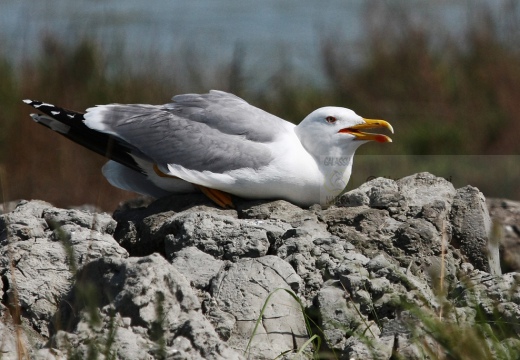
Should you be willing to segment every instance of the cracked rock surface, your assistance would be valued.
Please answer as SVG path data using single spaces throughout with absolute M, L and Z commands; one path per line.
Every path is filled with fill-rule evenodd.
M 0 216 L 0 358 L 17 360 L 20 354 L 34 359 L 103 358 L 130 359 L 256 359 L 291 358 L 314 333 L 322 336 L 321 358 L 389 359 L 399 357 L 414 359 L 430 358 L 424 347 L 435 343 L 417 317 L 417 310 L 436 314 L 449 303 L 451 310 L 444 321 L 457 321 L 459 325 L 475 326 L 478 312 L 492 320 L 498 316 L 514 326 L 499 341 L 516 344 L 520 335 L 520 275 L 513 256 L 500 255 L 496 233 L 504 232 L 512 237 L 520 223 L 511 202 L 491 202 L 470 185 L 457 190 L 447 181 L 424 172 L 398 180 L 377 178 L 343 195 L 334 206 L 324 209 L 314 205 L 306 210 L 284 201 L 235 201 L 236 210 L 218 209 L 200 195 L 170 196 L 148 204 L 125 204 L 112 215 L 60 209 L 41 201 L 22 201 L 11 211 Z M 311 359 L 313 348 L 309 344 L 299 356 Z M 497 213 L 500 221 L 490 219 Z

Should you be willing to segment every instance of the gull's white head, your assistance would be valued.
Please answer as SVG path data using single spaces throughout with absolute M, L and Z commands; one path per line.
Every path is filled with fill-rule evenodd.
M 361 145 L 369 141 L 386 142 L 393 141 L 387 135 L 367 133 L 360 130 L 379 128 L 386 128 L 393 133 L 393 128 L 389 123 L 383 120 L 366 119 L 358 115 L 350 109 L 338 107 L 324 107 L 316 110 L 309 114 L 295 129 L 296 133 L 305 149 L 311 154 L 315 156 L 329 155 L 335 155 L 339 156 L 343 155 L 352 154 Z

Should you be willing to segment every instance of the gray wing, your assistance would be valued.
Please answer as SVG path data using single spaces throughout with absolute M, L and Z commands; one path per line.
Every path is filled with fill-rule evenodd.
M 219 91 L 212 91 L 206 95 L 190 94 L 174 96 L 172 103 L 161 106 L 145 105 L 126 105 L 114 104 L 90 108 L 85 115 L 85 124 L 91 128 L 121 138 L 158 164 L 178 164 L 187 169 L 200 171 L 207 170 L 218 173 L 246 167 L 256 169 L 268 165 L 274 157 L 267 145 L 289 130 L 292 124 L 251 105 L 234 95 Z

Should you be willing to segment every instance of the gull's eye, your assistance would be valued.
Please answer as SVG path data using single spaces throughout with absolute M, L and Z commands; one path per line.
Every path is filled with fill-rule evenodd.
M 327 122 L 332 124 L 336 122 L 338 120 L 335 117 L 331 116 L 327 116 L 325 119 Z

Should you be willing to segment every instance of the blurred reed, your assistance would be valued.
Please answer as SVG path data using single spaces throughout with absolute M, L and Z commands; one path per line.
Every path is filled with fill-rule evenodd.
M 136 195 L 112 188 L 103 178 L 100 171 L 104 159 L 33 123 L 27 115 L 32 111 L 20 100 L 31 98 L 78 110 L 103 103 L 166 103 L 175 94 L 186 92 L 205 92 L 211 88 L 232 91 L 250 103 L 296 123 L 317 107 L 332 105 L 349 107 L 365 117 L 387 119 L 396 129 L 393 144 L 373 145 L 360 148 L 355 165 L 353 184 L 358 185 L 369 176 L 393 175 L 397 168 L 399 177 L 418 171 L 428 171 L 455 178 L 470 171 L 472 182 L 486 194 L 520 199 L 520 186 L 512 182 L 518 174 L 512 168 L 520 152 L 520 143 L 517 139 L 520 132 L 520 35 L 518 9 L 503 8 L 500 22 L 489 16 L 485 6 L 476 6 L 464 39 L 456 39 L 444 32 L 419 25 L 402 10 L 383 6 L 366 14 L 367 42 L 362 46 L 363 60 L 353 57 L 352 45 L 342 42 L 341 34 L 322 33 L 320 50 L 326 84 L 317 86 L 282 60 L 280 69 L 264 84 L 255 84 L 255 69 L 244 68 L 245 50 L 238 45 L 227 63 L 204 69 L 190 51 L 173 56 L 167 67 L 162 66 L 153 52 L 142 55 L 146 65 L 136 70 L 121 53 L 108 54 L 87 37 L 69 45 L 57 38 L 43 37 L 39 56 L 25 60 L 23 64 L 11 64 L 0 50 L 0 163 L 6 175 L 3 186 L 4 201 L 35 198 L 49 201 L 59 207 L 92 203 L 110 211 L 122 200 Z M 498 155 L 482 163 L 476 155 Z M 392 155 L 392 161 L 381 155 Z

